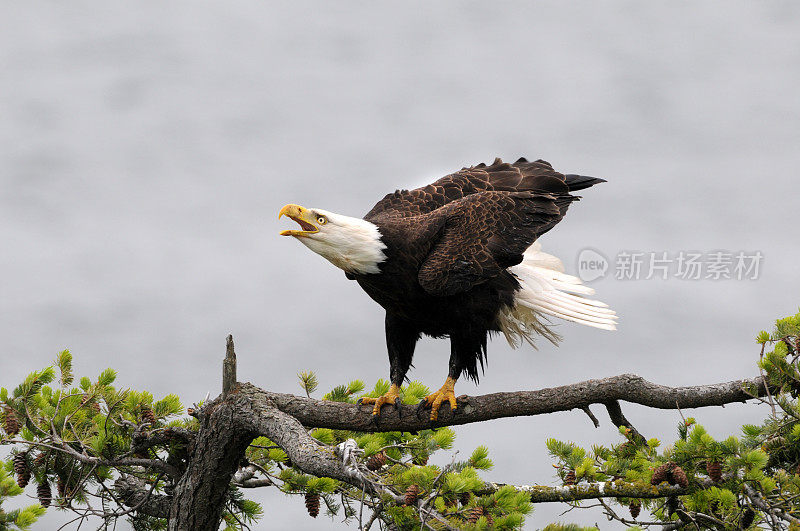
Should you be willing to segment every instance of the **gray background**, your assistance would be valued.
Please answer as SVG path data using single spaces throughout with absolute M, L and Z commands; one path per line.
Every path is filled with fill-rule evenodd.
M 577 252 L 590 245 L 612 258 L 620 251 L 761 250 L 766 258 L 758 281 L 600 280 L 597 295 L 618 310 L 622 323 L 615 334 L 564 323 L 562 347 L 512 350 L 500 338 L 491 343 L 488 370 L 479 388 L 462 381 L 457 394 L 532 389 L 632 371 L 669 386 L 708 383 L 754 375 L 757 350 L 753 335 L 777 317 L 797 311 L 800 283 L 795 272 L 800 119 L 800 5 L 790 2 L 424 3 L 253 3 L 142 2 L 128 6 L 83 2 L 35 4 L 3 2 L 0 26 L 0 246 L 0 370 L 3 385 L 12 386 L 67 346 L 75 353 L 78 374 L 95 374 L 109 365 L 120 372 L 119 384 L 163 394 L 176 391 L 186 404 L 218 393 L 225 334 L 235 334 L 241 377 L 270 390 L 295 392 L 297 371 L 316 369 L 323 390 L 355 377 L 370 383 L 387 373 L 381 309 L 331 265 L 291 239 L 279 237 L 278 209 L 289 201 L 360 217 L 389 190 L 422 185 L 451 171 L 495 157 L 543 157 L 562 170 L 606 177 L 610 183 L 591 189 L 543 243 L 574 272 Z M 487 442 L 496 466 L 486 477 L 507 483 L 555 483 L 543 441 L 550 436 L 586 443 L 619 440 L 600 409 L 601 429 L 595 430 L 582 412 L 495 421 L 458 428 L 457 446 L 465 453 Z M 336 528 L 326 517 L 310 520 L 301 501 L 267 490 L 260 497 L 269 516 L 259 528 Z M 426 340 L 419 346 L 412 377 L 436 388 L 446 374 L 448 342 Z M 691 412 L 717 436 L 725 436 L 765 413 L 753 405 Z M 627 406 L 624 410 L 644 434 L 672 441 L 679 414 Z M 556 520 L 564 506 L 541 505 L 528 522 L 530 530 Z M 572 511 L 562 519 L 610 526 L 598 511 Z M 64 516 L 55 515 L 38 527 L 53 528 Z

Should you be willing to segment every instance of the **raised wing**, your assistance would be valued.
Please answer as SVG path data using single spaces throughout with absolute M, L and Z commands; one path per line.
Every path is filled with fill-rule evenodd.
M 560 221 L 569 203 L 576 198 L 565 193 L 561 195 L 532 192 L 506 192 L 491 191 L 471 194 L 444 207 L 441 213 L 447 217 L 439 239 L 420 268 L 418 276 L 419 283 L 428 293 L 439 296 L 448 296 L 465 291 L 500 274 L 504 270 L 521 262 L 525 251 L 537 238 Z
M 461 170 L 438 180 L 430 185 L 412 190 L 399 190 L 386 196 L 374 206 L 364 219 L 369 220 L 381 217 L 408 217 L 428 213 L 449 203 L 471 195 L 489 191 L 520 192 L 542 192 L 560 195 L 588 187 L 604 180 L 595 178 L 575 175 L 565 175 L 554 170 L 548 162 L 541 160 L 530 162 L 522 157 L 511 165 L 497 158 L 491 165 L 481 164 Z

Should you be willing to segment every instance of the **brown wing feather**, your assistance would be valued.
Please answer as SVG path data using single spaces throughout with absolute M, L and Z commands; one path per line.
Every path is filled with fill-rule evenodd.
M 386 196 L 374 206 L 364 219 L 371 220 L 380 217 L 408 217 L 431 212 L 451 202 L 473 194 L 490 191 L 520 192 L 525 191 L 551 192 L 559 195 L 569 193 L 569 188 L 565 181 L 565 175 L 554 170 L 548 162 L 541 160 L 530 162 L 522 158 L 512 164 L 506 163 L 498 158 L 490 165 L 483 164 L 463 169 L 440 179 L 429 185 L 412 190 L 399 190 Z
M 419 283 L 428 293 L 439 296 L 447 296 L 466 291 L 476 285 L 495 277 L 508 267 L 518 264 L 522 259 L 522 253 L 542 234 L 554 226 L 563 216 L 561 208 L 574 198 L 534 192 L 502 192 L 492 191 L 473 194 L 452 203 L 442 209 L 446 219 L 441 236 L 421 266 L 418 276 Z

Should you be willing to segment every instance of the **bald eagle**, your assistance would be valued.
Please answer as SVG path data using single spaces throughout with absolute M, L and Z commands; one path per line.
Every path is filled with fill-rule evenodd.
M 374 404 L 373 415 L 376 420 L 384 404 L 400 405 L 400 388 L 412 363 L 416 343 L 423 334 L 437 338 L 450 337 L 451 351 L 448 376 L 442 388 L 422 400 L 420 407 L 431 407 L 430 420 L 436 420 L 443 401 L 456 410 L 455 381 L 464 373 L 477 382 L 486 358 L 487 336 L 501 332 L 514 348 L 541 335 L 555 344 L 560 338 L 550 327 L 547 315 L 603 329 L 615 330 L 616 314 L 604 303 L 584 297 L 594 292 L 577 278 L 566 274 L 560 259 L 543 252 L 537 238 L 554 227 L 563 218 L 570 204 L 580 198 L 569 193 L 601 183 L 603 179 L 556 172 L 547 161 L 521 158 L 512 164 L 500 161 L 465 168 L 417 190 L 399 190 L 384 197 L 361 219 L 292 204 L 286 205 L 279 212 L 300 224 L 300 230 L 284 230 L 280 235 L 291 236 L 344 271 L 348 279 L 357 281 L 366 293 L 385 309 L 385 330 L 390 366 L 390 390 L 379 398 L 363 397 L 358 403 Z

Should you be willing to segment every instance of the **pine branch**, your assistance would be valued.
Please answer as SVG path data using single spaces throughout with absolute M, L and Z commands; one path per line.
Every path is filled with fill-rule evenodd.
M 268 438 L 284 449 L 292 463 L 303 472 L 319 477 L 330 477 L 378 496 L 388 495 L 396 500 L 402 498 L 399 494 L 377 483 L 344 456 L 342 450 L 322 445 L 308 433 L 308 427 L 322 427 L 369 431 L 415 431 L 431 427 L 430 419 L 412 415 L 413 406 L 405 406 L 409 413 L 398 419 L 392 408 L 387 408 L 389 414 L 376 426 L 370 424 L 370 413 L 352 404 L 324 401 L 265 391 L 245 382 L 236 386 L 226 398 L 220 397 L 207 403 L 196 415 L 204 425 L 216 424 L 224 419 L 225 427 L 217 426 L 220 431 L 230 434 L 238 433 L 250 437 L 260 435 Z M 590 404 L 599 403 L 606 406 L 613 421 L 630 427 L 616 401 L 623 400 L 664 409 L 689 408 L 745 401 L 752 397 L 743 388 L 757 389 L 762 395 L 765 391 L 761 378 L 694 387 L 672 388 L 651 383 L 636 375 L 624 375 L 600 380 L 592 380 L 558 388 L 460 398 L 461 412 L 454 416 L 448 415 L 436 425 L 460 424 L 510 416 L 535 415 L 586 407 Z M 532 502 L 551 502 L 610 497 L 655 498 L 685 494 L 688 489 L 664 484 L 657 486 L 617 481 L 560 487 L 520 486 L 514 488 L 530 493 Z M 487 489 L 496 490 L 503 485 L 488 484 Z M 197 447 L 195 452 L 204 453 L 203 447 Z
M 257 402 L 269 401 L 277 409 L 294 417 L 306 427 L 319 427 L 367 432 L 388 431 L 404 431 L 413 432 L 434 427 L 458 425 L 508 417 L 531 416 L 585 408 L 592 404 L 601 404 L 607 407 L 613 423 L 633 428 L 622 413 L 617 401 L 624 401 L 660 409 L 681 409 L 725 405 L 767 395 L 764 380 L 760 377 L 715 384 L 686 387 L 672 387 L 655 384 L 635 374 L 624 374 L 618 376 L 581 382 L 569 385 L 532 391 L 522 391 L 473 396 L 462 395 L 458 399 L 458 409 L 452 414 L 448 408 L 443 408 L 437 421 L 430 421 L 427 415 L 416 415 L 416 405 L 403 405 L 400 417 L 394 407 L 384 407 L 378 423 L 372 422 L 371 409 L 341 402 L 323 401 L 287 394 L 268 392 L 245 382 L 236 389 Z
M 565 486 L 509 485 L 518 491 L 529 493 L 532 503 L 561 502 L 567 502 L 585 499 L 615 498 L 619 497 L 636 498 L 660 498 L 670 496 L 684 495 L 690 492 L 690 489 L 664 483 L 654 487 L 648 483 L 638 482 L 634 483 L 617 480 L 600 483 L 585 483 Z M 506 485 L 498 483 L 487 483 L 483 489 L 474 493 L 478 495 L 484 495 L 493 493 Z

